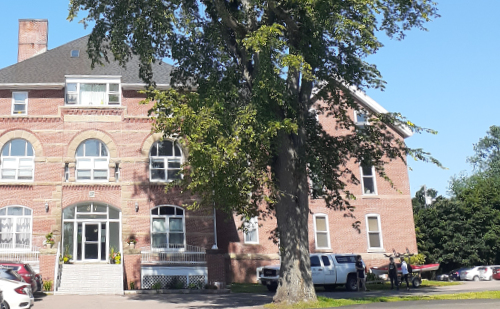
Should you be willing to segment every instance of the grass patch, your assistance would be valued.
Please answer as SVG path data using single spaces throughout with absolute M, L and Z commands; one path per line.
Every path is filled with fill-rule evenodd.
M 249 283 L 232 283 L 230 289 L 232 293 L 268 293 L 268 291 L 267 287 L 261 284 Z
M 421 286 L 422 287 L 429 287 L 448 286 L 459 285 L 463 283 L 457 282 L 439 281 L 423 280 Z M 379 283 L 367 284 L 367 288 L 371 290 L 390 290 L 391 287 L 390 282 L 386 281 L 385 282 Z M 404 281 L 401 287 L 405 288 L 406 287 L 406 283 Z M 411 287 L 411 282 L 410 285 Z
M 365 304 L 383 302 L 415 301 L 426 300 L 424 301 L 437 300 L 451 300 L 474 299 L 500 299 L 500 291 L 486 291 L 482 292 L 475 292 L 451 294 L 433 295 L 417 296 L 419 295 L 411 296 L 412 295 L 404 296 L 394 296 L 368 297 L 348 299 L 334 299 L 318 296 L 318 301 L 313 303 L 299 303 L 291 306 L 283 304 L 271 304 L 265 305 L 266 308 L 273 309 L 281 309 L 288 308 L 293 309 L 318 308 L 339 307 L 360 304 Z

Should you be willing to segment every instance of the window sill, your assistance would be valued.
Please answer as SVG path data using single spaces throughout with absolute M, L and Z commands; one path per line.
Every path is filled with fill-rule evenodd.
M 260 245 L 260 243 L 258 242 L 244 242 L 244 245 L 252 245 L 250 246 Z
M 378 194 L 373 194 L 367 195 L 363 194 L 361 197 L 363 199 L 380 199 L 380 196 L 376 195 Z
M 75 104 L 71 105 L 68 105 L 60 106 L 61 109 L 76 109 L 74 108 L 81 109 L 114 109 L 112 108 L 119 109 L 126 109 L 126 107 L 121 105 L 122 104 L 112 105 L 80 105 Z
M 383 248 L 370 248 L 372 249 L 367 249 L 367 253 L 386 253 L 386 250 Z

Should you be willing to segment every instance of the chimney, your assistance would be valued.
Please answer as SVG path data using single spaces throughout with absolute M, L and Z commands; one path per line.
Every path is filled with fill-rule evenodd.
M 47 51 L 48 35 L 48 19 L 20 19 L 19 22 L 18 54 L 18 62 L 20 62 L 37 55 Z

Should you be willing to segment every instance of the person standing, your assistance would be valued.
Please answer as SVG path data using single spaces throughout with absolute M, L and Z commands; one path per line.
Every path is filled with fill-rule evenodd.
M 361 288 L 361 284 L 364 288 L 364 291 L 367 291 L 365 277 L 365 267 L 363 261 L 362 263 L 361 255 L 358 255 L 356 260 L 356 264 L 355 264 L 357 272 L 357 282 L 358 290 L 359 292 Z
M 394 289 L 394 285 L 396 285 L 397 290 L 399 290 L 399 288 L 397 276 L 397 266 L 395 262 L 393 257 L 390 257 L 390 262 L 388 268 L 388 276 L 390 280 L 391 284 L 391 290 Z
M 401 284 L 403 280 L 403 278 L 406 282 L 406 286 L 408 291 L 410 290 L 409 285 L 409 277 L 408 279 L 409 274 L 407 264 L 405 261 L 405 260 L 402 256 L 401 261 L 401 265 L 402 275 Z

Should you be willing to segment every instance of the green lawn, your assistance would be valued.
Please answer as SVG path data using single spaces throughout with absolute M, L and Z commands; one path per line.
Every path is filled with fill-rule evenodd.
M 320 296 L 318 297 L 318 301 L 314 303 L 301 303 L 291 306 L 280 304 L 271 304 L 265 305 L 266 308 L 273 309 L 282 309 L 287 308 L 294 309 L 317 308 L 339 307 L 360 304 L 364 304 L 382 302 L 414 301 L 425 300 L 425 301 L 434 300 L 445 300 L 468 299 L 500 299 L 500 291 L 486 291 L 484 292 L 475 292 L 437 295 L 421 296 L 399 296 L 377 297 L 368 297 L 348 299 L 333 299 Z
M 429 287 L 446 286 L 459 285 L 462 283 L 458 282 L 439 281 L 423 280 L 421 286 L 422 287 Z M 371 290 L 390 290 L 391 284 L 390 286 L 390 282 L 382 282 L 384 283 L 376 284 L 369 284 L 368 283 L 367 288 Z M 402 286 L 404 288 L 406 287 L 406 283 L 404 282 Z M 411 282 L 410 285 L 411 287 Z
M 260 284 L 244 283 L 233 283 L 230 288 L 232 293 L 269 293 L 266 287 Z M 435 281 L 431 281 L 425 280 L 422 283 L 422 287 L 430 287 L 441 286 L 458 285 L 462 283 L 457 282 Z M 390 282 L 385 282 L 380 284 L 371 284 L 367 285 L 368 289 L 373 290 L 390 290 Z M 322 287 L 317 288 L 317 292 L 324 291 Z M 337 289 L 344 289 L 344 287 L 342 286 Z

